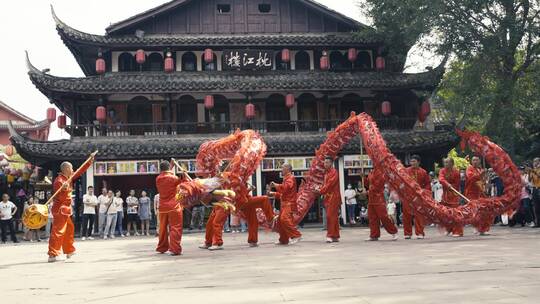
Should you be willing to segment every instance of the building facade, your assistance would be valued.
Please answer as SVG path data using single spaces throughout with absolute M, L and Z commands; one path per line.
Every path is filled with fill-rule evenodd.
M 26 159 L 47 168 L 55 169 L 62 160 L 83 161 L 93 150 L 100 150 L 95 166 L 87 174 L 85 183 L 125 190 L 153 188 L 157 161 L 173 157 L 180 159 L 190 172 L 195 172 L 194 159 L 201 143 L 230 133 L 237 129 L 254 129 L 262 134 L 268 146 L 268 154 L 253 178 L 259 195 L 270 181 L 279 179 L 279 167 L 284 162 L 291 162 L 298 177 L 308 169 L 316 148 L 324 141 L 327 133 L 350 115 L 351 111 L 368 113 L 375 118 L 391 150 L 404 161 L 413 153 L 420 153 L 429 164 L 444 154 L 456 143 L 457 137 L 450 122 L 428 115 L 422 107 L 445 73 L 443 65 L 422 73 L 408 74 L 396 68 L 401 65 L 385 60 L 385 44 L 362 34 L 368 27 L 310 0 L 175 0 L 107 27 L 105 35 L 94 35 L 77 30 L 64 23 L 52 12 L 58 34 L 77 60 L 86 77 L 76 78 L 57 77 L 40 71 L 28 61 L 29 75 L 35 86 L 72 121 L 64 128 L 72 137 L 68 140 L 45 142 L 33 140 L 12 129 L 12 142 Z M 343 189 L 346 183 L 356 183 L 372 164 L 363 154 L 360 139 L 346 145 L 337 162 Z

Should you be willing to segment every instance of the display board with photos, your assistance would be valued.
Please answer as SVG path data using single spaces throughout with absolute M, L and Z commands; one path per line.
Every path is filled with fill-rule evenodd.
M 367 154 L 362 154 L 364 155 L 345 155 L 344 158 L 344 168 L 347 169 L 358 169 L 369 168 L 373 168 L 373 164 L 372 161 Z
M 314 158 L 312 157 L 291 157 L 289 158 L 266 158 L 262 160 L 261 167 L 263 172 L 277 171 L 281 171 L 282 165 L 286 163 L 291 164 L 293 171 L 308 171 Z
M 137 161 L 99 161 L 94 163 L 94 176 L 105 176 L 128 175 L 148 175 L 159 174 L 159 160 L 139 160 Z

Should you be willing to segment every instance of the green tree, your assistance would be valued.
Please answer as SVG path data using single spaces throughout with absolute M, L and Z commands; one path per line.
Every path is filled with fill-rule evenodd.
M 524 86 L 532 85 L 538 88 L 538 78 L 522 81 L 534 73 L 533 68 L 540 59 L 540 0 L 436 0 L 429 2 L 418 0 L 362 0 L 361 5 L 372 19 L 379 35 L 392 38 L 396 43 L 402 54 L 407 54 L 413 42 L 417 43 L 428 34 L 432 38 L 425 46 L 440 54 L 452 54 L 456 62 L 450 66 L 451 70 L 457 67 L 460 71 L 446 77 L 444 81 L 449 81 L 456 90 L 445 94 L 463 99 L 462 111 L 467 110 L 475 114 L 471 125 L 478 127 L 485 124 L 484 132 L 503 146 L 513 155 L 516 151 L 515 145 L 523 113 L 517 111 L 519 103 L 525 103 L 528 108 L 537 108 L 538 100 L 524 99 L 519 97 Z M 450 109 L 459 112 L 459 104 L 453 104 Z M 393 33 L 385 31 L 397 31 Z

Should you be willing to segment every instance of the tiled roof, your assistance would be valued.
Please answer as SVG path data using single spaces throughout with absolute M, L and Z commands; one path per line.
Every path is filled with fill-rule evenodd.
M 53 76 L 40 71 L 29 63 L 29 75 L 34 85 L 46 95 L 52 92 L 59 92 L 89 94 L 130 93 L 166 93 L 189 92 L 245 92 L 287 90 L 319 91 L 332 90 L 353 90 L 362 88 L 377 89 L 432 89 L 437 86 L 445 69 L 441 66 L 428 72 L 413 74 L 391 72 L 361 72 L 303 71 L 275 71 L 247 72 L 225 71 L 201 72 L 125 72 L 107 73 L 101 76 L 91 76 L 78 78 Z
M 374 38 L 368 38 L 367 35 L 359 35 L 348 32 L 312 33 L 296 33 L 254 34 L 171 34 L 149 35 L 139 38 L 134 35 L 98 35 L 82 32 L 71 27 L 58 18 L 53 10 L 52 14 L 55 21 L 57 30 L 64 42 L 69 47 L 75 45 L 93 45 L 97 47 L 142 47 L 146 46 L 157 47 L 178 47 L 182 46 L 197 47 L 240 47 L 244 46 L 271 47 L 307 47 L 311 46 L 324 47 L 350 47 L 380 44 L 382 42 Z
M 32 140 L 20 135 L 11 129 L 11 140 L 21 155 L 30 162 L 41 165 L 62 160 L 84 160 L 92 151 L 99 150 L 98 160 L 154 159 L 174 157 L 179 158 L 192 158 L 196 155 L 200 145 L 205 141 L 222 137 L 224 134 L 216 134 L 212 136 L 181 136 L 171 135 L 167 136 L 125 137 L 76 137 L 70 140 L 44 142 Z M 416 152 L 452 146 L 457 143 L 458 136 L 452 131 L 429 132 L 425 131 L 402 131 L 382 132 L 389 147 L 394 153 L 405 152 Z M 323 133 L 286 133 L 281 134 L 262 134 L 268 148 L 268 156 L 312 155 L 327 136 Z M 360 149 L 359 140 L 352 140 L 342 151 L 342 153 L 358 153 Z

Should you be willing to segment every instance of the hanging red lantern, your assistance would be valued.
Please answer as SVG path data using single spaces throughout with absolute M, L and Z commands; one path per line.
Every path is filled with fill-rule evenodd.
M 255 116 L 255 107 L 252 103 L 248 103 L 245 107 L 245 117 L 248 119 L 253 119 Z
M 58 128 L 63 129 L 66 127 L 66 117 L 65 115 L 61 115 L 57 117 L 59 118 L 58 119 L 57 124 Z
M 283 49 L 281 53 L 281 58 L 282 62 L 287 63 L 291 62 L 290 61 L 290 50 L 288 49 Z
M 54 122 L 56 119 L 56 109 L 54 108 L 48 108 L 46 112 L 46 118 L 49 123 Z
M 11 145 L 7 145 L 5 149 L 5 154 L 9 157 L 13 156 L 14 152 L 14 147 Z
M 391 113 L 391 103 L 388 101 L 383 101 L 381 105 L 381 111 L 384 116 L 389 116 Z
M 164 70 L 166 73 L 170 73 L 174 71 L 174 61 L 172 57 L 170 56 L 172 56 L 171 52 L 167 52 L 166 57 L 164 63 Z
M 207 63 L 212 63 L 214 59 L 214 55 L 212 49 L 207 48 L 207 49 L 204 50 L 204 61 Z
M 380 56 L 379 55 L 376 59 L 376 69 L 379 71 L 381 71 L 385 69 L 385 61 L 384 57 Z
M 104 59 L 102 58 L 97 58 L 96 61 L 96 73 L 102 75 L 100 74 L 104 74 L 106 70 L 106 64 Z
M 320 69 L 323 70 L 329 70 L 329 59 L 327 55 L 323 55 L 320 59 Z
M 358 53 L 356 49 L 354 48 L 350 48 L 348 51 L 348 60 L 353 63 L 357 60 L 357 57 Z
M 96 109 L 96 118 L 99 122 L 104 123 L 106 120 L 106 108 L 103 106 L 98 106 Z
M 290 108 L 294 107 L 295 103 L 295 98 L 294 94 L 287 94 L 286 97 L 286 107 L 288 108 Z
M 212 109 L 214 106 L 214 96 L 212 95 L 206 95 L 204 99 L 204 105 L 206 109 Z
M 136 53 L 135 58 L 137 63 L 140 64 L 144 64 L 146 59 L 146 55 L 144 50 L 140 49 L 136 51 Z
M 431 111 L 431 108 L 429 100 L 425 100 L 421 105 L 421 110 L 422 114 L 426 117 L 430 115 Z

